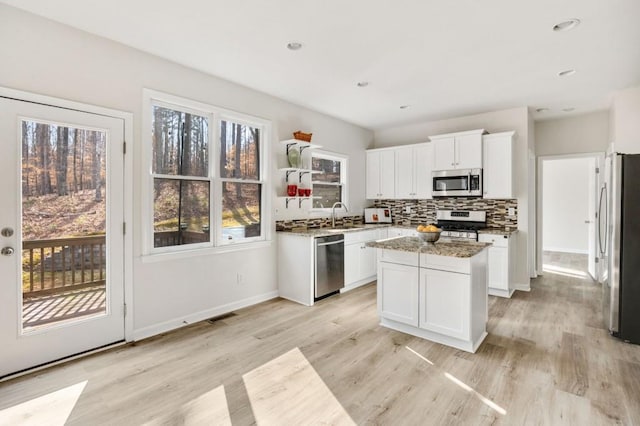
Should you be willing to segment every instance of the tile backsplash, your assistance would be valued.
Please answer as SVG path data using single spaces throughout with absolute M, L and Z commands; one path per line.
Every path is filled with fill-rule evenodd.
M 458 210 L 485 210 L 487 213 L 487 226 L 506 228 L 509 230 L 513 230 L 517 229 L 517 212 L 518 204 L 517 199 L 508 199 L 492 200 L 480 198 L 438 198 L 431 200 L 378 200 L 374 202 L 374 207 L 387 207 L 391 209 L 392 219 L 394 224 L 406 225 L 415 225 L 436 222 L 435 212 L 439 209 Z M 508 208 L 515 208 L 515 216 L 508 216 Z M 406 212 L 408 206 L 411 212 Z
M 276 220 L 276 231 L 290 231 L 293 229 L 311 229 L 331 227 L 331 218 L 324 217 L 322 218 L 296 219 L 292 220 Z M 345 226 L 363 224 L 363 216 L 359 215 L 350 216 L 336 217 L 335 221 L 337 226 Z

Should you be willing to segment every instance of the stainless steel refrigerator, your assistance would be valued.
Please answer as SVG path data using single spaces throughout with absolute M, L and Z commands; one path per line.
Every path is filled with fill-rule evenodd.
M 640 344 L 640 154 L 613 154 L 607 158 L 605 183 L 601 191 L 599 219 L 599 241 L 601 258 L 608 266 L 606 273 L 602 275 L 603 297 L 603 311 L 605 324 L 613 335 L 631 343 Z

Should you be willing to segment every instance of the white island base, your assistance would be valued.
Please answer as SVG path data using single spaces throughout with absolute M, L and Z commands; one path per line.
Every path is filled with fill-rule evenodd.
M 475 352 L 487 335 L 486 326 L 488 315 L 487 262 L 487 250 L 479 246 L 477 251 L 471 252 L 469 257 L 461 257 L 433 254 L 434 250 L 424 253 L 382 248 L 378 247 L 378 310 L 380 325 L 399 331 L 469 352 Z

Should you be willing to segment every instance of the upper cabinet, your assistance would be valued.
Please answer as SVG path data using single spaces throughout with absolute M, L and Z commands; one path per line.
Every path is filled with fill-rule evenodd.
M 366 153 L 366 199 L 380 199 L 385 198 L 390 199 L 395 197 L 395 154 L 393 149 L 381 149 L 377 150 L 368 150 Z
M 402 199 L 431 199 L 433 160 L 433 156 L 432 143 L 423 143 L 423 144 L 404 146 L 395 149 L 395 198 Z
M 483 135 L 483 198 L 492 199 L 504 199 L 513 198 L 513 144 L 515 137 L 515 132 L 507 132 Z
M 438 171 L 442 170 L 483 168 L 483 162 L 482 135 L 486 132 L 482 129 L 477 130 L 439 135 L 429 137 L 433 144 L 433 170 Z

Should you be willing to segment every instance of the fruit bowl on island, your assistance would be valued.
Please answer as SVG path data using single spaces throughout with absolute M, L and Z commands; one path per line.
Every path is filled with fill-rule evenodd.
M 428 243 L 435 243 L 439 238 L 442 231 L 438 227 L 432 224 L 427 225 L 419 225 L 417 228 L 418 236 L 424 241 Z

